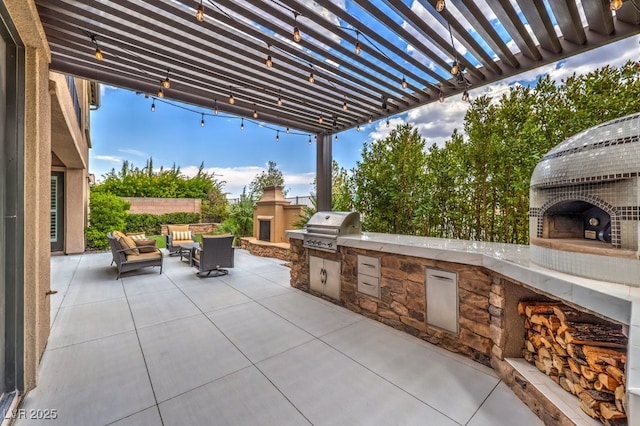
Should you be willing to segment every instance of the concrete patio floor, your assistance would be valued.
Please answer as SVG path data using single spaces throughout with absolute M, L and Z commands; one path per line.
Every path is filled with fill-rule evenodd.
M 300 424 L 329 425 L 514 425 L 542 425 L 541 421 L 503 384 L 489 368 L 290 287 L 289 270 L 281 260 L 257 257 L 236 249 L 235 266 L 226 277 L 198 278 L 192 269 L 175 257 L 165 257 L 165 269 L 161 275 L 155 267 L 129 273 L 117 281 L 110 253 L 52 257 L 52 288 L 59 292 L 51 297 L 51 334 L 41 365 L 38 387 L 27 395 L 21 407 L 28 416 L 31 409 L 56 409 L 57 419 L 49 422 L 67 425 L 277 425 Z M 42 424 L 43 420 L 17 420 L 18 426 L 32 422 Z

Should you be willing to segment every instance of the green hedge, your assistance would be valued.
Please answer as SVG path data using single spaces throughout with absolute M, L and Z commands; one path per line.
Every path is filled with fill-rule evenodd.
M 161 224 L 183 224 L 200 223 L 200 213 L 192 213 L 178 212 L 176 213 L 169 213 L 160 215 L 144 214 L 128 214 L 125 221 L 125 232 L 143 232 L 149 235 L 159 235 L 161 232 Z
M 88 248 L 99 249 L 104 249 L 109 247 L 106 233 L 115 230 L 121 230 L 125 225 L 125 221 L 128 214 L 127 211 L 130 207 L 130 203 L 114 195 L 106 193 L 100 193 L 92 191 L 90 194 L 90 225 L 85 231 Z

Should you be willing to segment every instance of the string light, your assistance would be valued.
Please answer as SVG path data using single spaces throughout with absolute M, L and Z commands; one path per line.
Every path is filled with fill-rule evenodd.
M 324 119 L 322 114 L 321 113 L 318 119 L 318 123 L 321 124 L 323 123 Z
M 170 69 L 168 67 L 167 72 L 167 76 L 163 82 L 162 80 L 162 86 L 167 89 L 169 89 L 171 85 L 169 75 L 170 73 Z
M 619 10 L 622 6 L 623 4 L 623 0 L 611 0 L 610 5 L 610 10 L 615 11 Z
M 462 100 L 466 102 L 469 101 L 469 94 L 467 90 L 465 90 L 462 95 Z
M 242 117 L 241 122 L 241 127 L 240 125 L 241 130 L 244 130 L 244 120 Z
M 279 137 L 279 131 L 277 131 L 276 137 L 275 141 L 276 139 L 276 142 L 279 142 L 280 138 Z
M 204 127 L 205 125 L 204 117 L 204 113 L 202 113 L 201 116 L 201 127 Z
M 345 95 L 345 99 L 342 106 L 342 109 L 346 111 L 348 109 L 347 100 L 346 102 L 346 97 Z
M 371 124 L 373 120 L 373 117 L 370 115 L 368 119 L 368 123 Z
M 278 92 L 278 97 L 277 102 L 278 106 L 282 106 L 283 104 L 282 97 L 281 99 L 280 89 Z
M 460 68 L 457 61 L 454 61 L 453 63 L 450 71 L 452 75 L 457 76 L 460 70 Z
M 290 133 L 290 129 L 288 126 L 286 129 L 286 133 L 289 134 Z
M 301 35 L 299 29 L 297 25 L 297 19 L 298 13 L 296 12 L 294 12 L 294 20 L 296 23 L 296 25 L 294 25 L 293 32 L 293 40 L 296 42 L 300 42 L 301 40 Z
M 152 100 L 151 111 L 151 112 L 155 112 L 155 100 Z
M 444 95 L 442 91 L 440 91 L 439 94 L 439 102 L 442 102 L 440 103 L 444 102 L 445 98 L 444 99 Z
M 164 98 L 164 93 L 162 88 L 161 87 L 158 91 L 157 96 L 160 98 Z
M 217 105 L 217 99 L 214 99 L 214 114 L 217 115 L 219 114 L 219 109 Z
M 199 22 L 203 22 L 205 17 L 204 12 L 204 8 L 201 0 L 196 12 L 196 20 Z
M 318 137 L 317 139 L 317 135 L 314 135 L 314 140 L 317 144 Z
M 408 84 L 404 76 L 403 77 L 401 83 L 402 88 L 405 89 L 408 87 Z
M 355 53 L 356 55 L 360 55 L 361 51 L 361 46 L 359 40 L 359 31 L 356 31 L 356 36 L 357 40 L 355 46 Z
M 445 8 L 445 1 L 443 0 L 438 0 L 436 3 L 436 10 L 439 12 L 443 12 Z
M 228 100 L 230 104 L 234 104 L 235 103 L 235 99 L 233 95 L 232 91 L 230 91 L 230 95 Z
M 314 77 L 313 68 L 311 65 L 311 69 L 310 74 L 308 79 L 309 83 L 314 83 Z
M 358 123 L 356 130 L 356 131 L 360 132 L 361 130 L 361 128 L 359 124 Z
M 311 145 L 312 141 L 311 143 L 311 138 L 309 135 L 308 144 L 309 145 Z
M 338 140 L 338 135 L 336 134 L 334 139 L 336 143 Z
M 257 110 L 254 109 L 253 114 L 253 118 L 256 119 L 258 118 L 258 114 Z
M 265 62 L 267 68 L 271 68 L 273 65 L 273 63 L 271 55 L 268 55 Z
M 388 128 L 390 127 L 390 123 L 388 118 L 387 117 L 386 123 L 386 127 Z
M 95 57 L 98 61 L 102 61 L 104 58 L 104 56 L 102 52 L 99 47 L 98 43 L 95 37 L 95 35 L 91 35 L 91 40 L 94 44 L 96 48 L 95 49 L 95 54 L 94 52 Z

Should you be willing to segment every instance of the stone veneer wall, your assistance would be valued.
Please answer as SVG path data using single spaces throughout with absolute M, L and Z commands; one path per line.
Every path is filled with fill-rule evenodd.
M 246 237 L 239 240 L 239 247 L 248 251 L 253 255 L 264 257 L 269 257 L 279 259 L 285 261 L 290 261 L 290 251 L 287 244 L 279 243 L 274 244 L 261 241 L 254 238 L 248 238 Z
M 517 302 L 521 300 L 553 300 L 549 297 L 482 267 L 368 250 L 340 247 L 340 251 L 336 254 L 312 250 L 312 255 L 331 260 L 341 260 L 341 287 L 340 300 L 326 299 L 366 316 L 451 351 L 465 355 L 478 362 L 493 368 L 499 376 L 514 392 L 545 424 L 562 425 L 574 425 L 559 409 L 512 367 L 504 358 L 521 358 L 524 344 L 524 320 L 517 313 Z M 458 272 L 459 320 L 459 332 L 455 334 L 427 325 L 425 319 L 426 305 L 425 272 L 427 267 Z M 380 258 L 381 298 L 377 299 L 357 292 L 357 254 Z M 301 240 L 291 238 L 291 286 L 315 294 L 309 290 L 309 251 L 303 248 Z
M 218 223 L 199 223 L 195 224 L 189 224 L 189 230 L 194 234 L 210 234 L 214 232 L 217 227 Z M 168 225 L 161 225 L 161 235 L 168 235 Z

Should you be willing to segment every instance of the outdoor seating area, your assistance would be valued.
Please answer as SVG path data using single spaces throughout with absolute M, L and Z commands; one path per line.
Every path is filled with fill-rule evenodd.
M 112 255 L 112 264 L 115 263 L 117 267 L 117 274 L 116 279 L 119 279 L 122 273 L 152 266 L 159 266 L 161 275 L 163 264 L 163 253 L 159 248 L 155 247 L 155 242 L 152 246 L 149 240 L 141 239 L 135 239 L 127 236 L 118 231 L 111 233 L 107 233 L 107 235 Z
M 191 232 L 189 225 L 168 225 L 168 233 L 166 236 L 166 246 L 169 252 L 169 256 L 181 255 L 184 249 L 181 246 L 185 244 L 192 244 L 196 240 L 194 239 L 195 235 Z
M 321 424 L 512 425 L 515 418 L 520 426 L 543 424 L 489 368 L 291 287 L 290 270 L 282 260 L 254 256 L 241 249 L 235 249 L 234 273 L 203 281 L 178 258 L 166 256 L 162 275 L 146 267 L 116 279 L 109 253 L 57 256 L 51 258 L 51 288 L 58 293 L 51 296 L 51 335 L 41 363 L 38 386 L 27 395 L 21 409 L 56 408 L 56 419 L 49 422 L 67 425 L 108 424 L 126 425 Z M 34 420 L 17 420 L 17 426 Z

